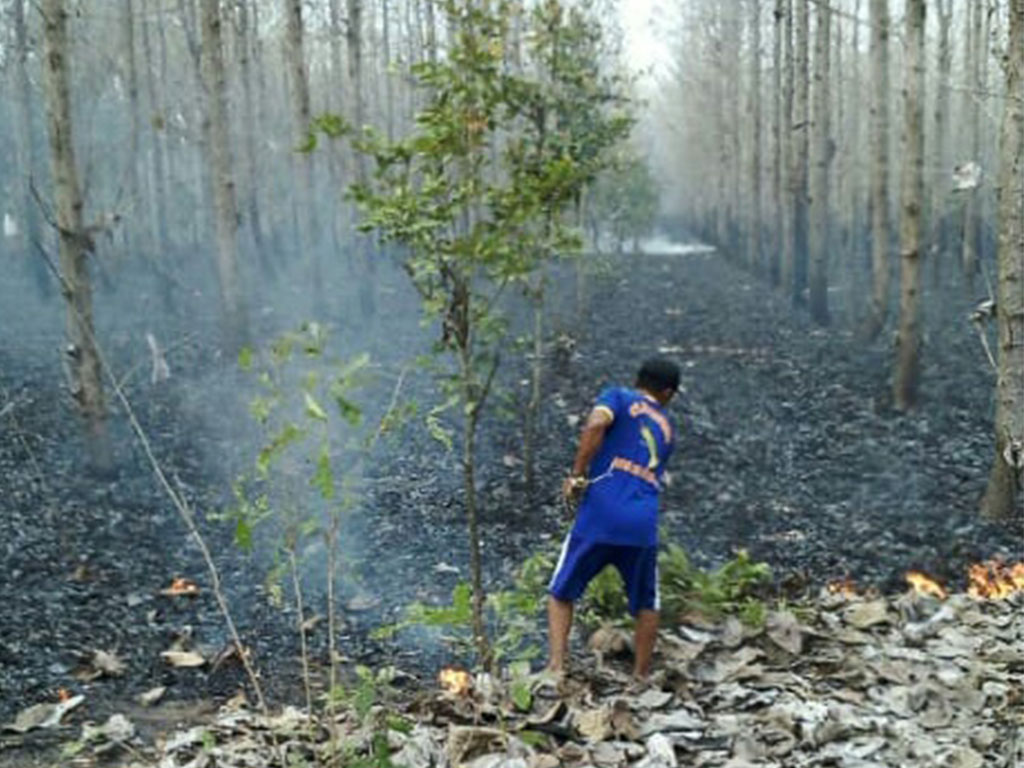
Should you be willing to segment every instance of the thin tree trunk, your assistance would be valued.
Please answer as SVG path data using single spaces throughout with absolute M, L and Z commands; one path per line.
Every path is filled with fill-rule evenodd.
M 831 10 L 827 2 L 816 6 L 812 140 L 811 209 L 809 236 L 809 270 L 810 312 L 813 319 L 820 324 L 827 324 L 829 320 L 828 295 L 829 205 L 829 153 L 831 139 L 830 112 L 830 28 Z
M 808 162 L 809 136 L 809 19 L 808 0 L 796 0 L 796 21 L 795 82 L 793 128 L 796 132 L 793 175 L 794 189 L 794 263 L 792 291 L 792 298 L 794 306 L 803 306 L 808 276 Z
M 160 95 L 155 83 L 156 74 L 149 28 L 149 11 L 148 0 L 141 0 L 140 6 L 142 18 L 141 31 L 145 78 L 146 97 L 151 115 L 148 129 L 152 139 L 149 159 L 151 176 L 153 180 L 150 200 L 151 236 L 153 259 L 158 262 L 166 259 L 169 246 L 166 207 L 167 196 L 166 187 L 167 178 L 166 121 Z M 162 293 L 167 301 L 170 297 L 170 283 L 165 277 L 162 282 Z
M 32 92 L 27 68 L 28 50 L 28 36 L 24 10 L 27 0 L 14 0 L 13 4 L 15 97 L 13 101 L 17 114 L 15 124 L 19 195 L 18 225 L 21 236 L 21 257 L 29 259 L 38 291 L 43 297 L 52 294 L 52 284 L 45 263 L 36 253 L 36 244 L 41 244 L 40 219 L 30 190 L 35 173 L 35 158 L 34 133 L 32 125 Z
M 201 62 L 205 94 L 206 112 L 203 119 L 204 145 L 212 172 L 210 176 L 216 224 L 217 253 L 216 264 L 220 290 L 226 322 L 226 342 L 229 349 L 237 350 L 247 339 L 247 315 L 238 264 L 237 231 L 237 214 L 229 137 L 229 122 L 226 80 L 223 57 L 219 0 L 201 0 L 202 37 Z
M 919 315 L 920 255 L 922 240 L 923 173 L 923 129 L 925 70 L 924 54 L 925 0 L 908 0 L 905 21 L 906 57 L 904 96 L 904 120 L 902 148 L 900 241 L 901 263 L 900 286 L 900 317 L 894 390 L 894 407 L 906 412 L 916 405 L 919 381 L 920 329 Z
M 270 262 L 265 245 L 259 198 L 260 179 L 259 164 L 255 143 L 257 113 L 253 91 L 253 76 L 252 67 L 253 39 L 259 30 L 253 30 L 250 20 L 249 0 L 243 0 L 237 4 L 239 35 L 237 49 L 242 91 L 243 146 L 245 154 L 245 207 L 250 231 L 259 260 L 265 270 L 270 270 Z
M 995 518 L 1008 518 L 1018 509 L 1024 484 L 1024 95 L 1024 0 L 1008 0 L 1009 31 L 1005 62 L 1007 98 L 1005 102 L 1001 128 L 998 188 L 998 293 L 996 315 L 999 348 L 996 393 L 995 433 L 995 455 L 982 505 L 983 515 Z
M 469 538 L 471 584 L 472 588 L 472 619 L 474 638 L 481 664 L 487 667 L 490 662 L 490 649 L 484 619 L 485 594 L 483 589 L 477 501 L 475 482 L 475 441 L 478 422 L 479 396 L 474 385 L 475 380 L 471 350 L 463 343 L 459 350 L 464 403 L 463 453 L 462 459 L 464 487 Z M 468 306 L 462 309 L 468 313 Z M 468 341 L 468 331 L 464 341 Z
M 794 283 L 795 257 L 795 225 L 796 175 L 794 145 L 794 58 L 793 35 L 793 9 L 792 0 L 782 0 L 784 13 L 783 46 L 783 61 L 784 71 L 782 87 L 782 134 L 783 148 L 782 167 L 783 185 L 780 197 L 782 212 L 782 248 L 779 283 L 785 292 L 792 292 Z
M 382 38 L 383 76 L 385 88 L 385 112 L 386 134 L 389 142 L 394 141 L 394 79 L 392 75 L 391 30 L 388 0 L 380 0 L 382 19 Z
M 949 187 L 947 163 L 949 140 L 949 114 L 950 92 L 947 86 L 952 80 L 952 51 L 950 36 L 953 9 L 951 0 L 940 0 L 939 9 L 938 72 L 934 114 L 935 136 L 931 178 L 935 180 L 929 186 L 931 203 L 929 207 L 930 223 L 930 250 L 932 254 L 934 282 L 937 286 L 940 281 L 945 251 L 948 246 L 948 227 L 946 223 L 946 191 Z
M 749 75 L 751 135 L 751 145 L 749 175 L 751 203 L 747 218 L 747 261 L 752 270 L 759 272 L 763 271 L 761 234 L 762 230 L 761 170 L 762 158 L 761 145 L 762 129 L 761 80 L 761 31 L 760 0 L 751 0 L 749 5 L 751 42 Z
M 863 336 L 869 340 L 876 338 L 885 324 L 888 312 L 891 265 L 890 259 L 891 231 L 889 188 L 889 37 L 890 31 L 889 0 L 871 0 L 871 77 L 872 83 L 870 147 L 871 151 L 870 169 L 872 268 L 872 289 L 868 316 L 863 329 Z
M 286 51 L 289 91 L 292 101 L 293 147 L 299 147 L 305 144 L 311 125 L 311 103 L 304 47 L 304 25 L 302 11 L 302 0 L 284 0 L 284 11 L 286 18 Z M 314 214 L 312 160 L 310 154 L 293 151 L 290 155 L 293 168 L 293 187 L 292 202 L 295 207 L 295 219 L 297 223 L 299 251 L 302 259 L 310 264 L 314 306 L 319 310 L 323 308 L 324 299 L 322 269 L 319 256 L 314 240 L 316 225 Z
M 776 287 L 779 283 L 781 254 L 783 247 L 785 210 L 783 201 L 785 185 L 784 172 L 785 155 L 783 144 L 785 139 L 784 126 L 783 65 L 782 59 L 783 49 L 782 39 L 786 14 L 785 0 L 776 0 L 773 16 L 773 38 L 772 67 L 773 81 L 772 86 L 773 102 L 771 199 L 772 215 L 772 234 L 767 272 L 771 284 Z
M 71 393 L 85 419 L 89 438 L 90 463 L 95 469 L 108 470 L 111 463 L 110 447 L 105 425 L 106 411 L 103 388 L 101 363 L 96 345 L 93 312 L 92 290 L 87 259 L 93 247 L 83 221 L 83 201 L 75 159 L 74 136 L 70 94 L 70 48 L 67 29 L 68 15 L 62 0 L 42 0 L 44 54 L 43 59 L 43 83 L 49 137 L 51 178 L 53 182 L 62 290 L 66 306 L 66 334 L 65 361 Z
M 962 251 L 962 266 L 966 277 L 969 291 L 973 293 L 974 282 L 978 269 L 978 254 L 980 234 L 980 188 L 975 188 L 965 192 Z M 972 58 L 969 63 L 971 74 L 971 83 L 975 93 L 975 99 L 980 99 L 983 86 L 983 67 L 982 62 L 987 53 L 987 41 L 983 39 L 983 17 L 985 13 L 984 1 L 978 0 L 971 4 L 972 19 L 971 28 L 968 32 L 971 38 Z M 970 161 L 981 164 L 981 106 L 973 102 L 970 107 Z
M 140 131 L 139 82 L 135 56 L 135 14 L 132 0 L 121 0 L 121 16 L 123 40 L 122 44 L 125 62 L 130 128 L 128 151 L 126 161 L 128 174 L 128 197 L 132 205 L 141 207 L 141 185 L 139 175 L 139 135 Z M 131 217 L 132 225 L 125 228 L 129 250 L 136 250 L 138 238 L 134 223 L 138 218 Z

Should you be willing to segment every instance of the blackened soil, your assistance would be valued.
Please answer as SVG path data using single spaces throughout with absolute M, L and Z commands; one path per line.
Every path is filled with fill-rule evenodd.
M 539 444 L 539 490 L 531 501 L 519 481 L 519 424 L 512 414 L 525 398 L 525 364 L 506 364 L 503 393 L 481 430 L 480 471 L 487 570 L 491 584 L 507 583 L 517 563 L 539 546 L 550 546 L 565 531 L 555 493 L 571 457 L 577 430 L 571 425 L 605 384 L 629 381 L 640 359 L 659 348 L 683 364 L 686 393 L 672 408 L 683 429 L 665 502 L 664 528 L 702 564 L 715 565 L 741 546 L 770 563 L 780 582 L 811 587 L 842 575 L 885 588 L 899 588 L 904 570 L 917 567 L 957 585 L 968 563 L 998 554 L 1014 559 L 1022 555 L 1022 520 L 987 524 L 976 515 L 991 456 L 991 377 L 961 301 L 932 297 L 920 409 L 910 415 L 895 414 L 888 405 L 888 340 L 865 346 L 842 326 L 819 330 L 761 283 L 713 255 L 627 256 L 589 284 L 584 323 L 578 321 L 574 286 L 556 284 L 552 333 L 563 337 L 550 345 Z M 200 558 L 167 500 L 161 496 L 120 414 L 113 425 L 121 470 L 113 482 L 82 475 L 77 428 L 47 357 L 0 353 L 2 428 L 0 432 L 0 723 L 31 703 L 53 700 L 59 687 L 86 694 L 86 704 L 70 721 L 102 718 L 142 690 L 166 684 L 169 699 L 183 701 L 232 694 L 243 681 L 237 665 L 186 671 L 169 668 L 158 655 L 183 633 L 210 656 L 228 641 Z M 419 648 L 379 646 L 367 631 L 413 599 L 435 599 L 448 594 L 467 564 L 458 460 L 417 429 L 395 442 L 383 442 L 365 472 L 361 505 L 348 523 L 343 600 L 360 599 L 345 612 L 341 651 L 355 661 L 387 660 L 427 669 L 436 661 Z M 253 445 L 226 439 L 194 404 L 206 397 L 232 402 L 210 376 L 189 378 L 189 371 L 227 365 L 200 349 L 176 360 L 176 376 L 165 388 L 138 389 L 136 404 L 160 456 L 202 516 L 226 499 L 232 467 L 251 460 Z M 299 696 L 294 610 L 277 607 L 263 584 L 270 558 L 238 553 L 226 525 L 204 523 L 245 640 L 276 699 Z M 92 648 L 116 652 L 128 664 L 124 676 L 82 683 L 73 672 Z M 172 600 L 158 594 L 174 575 L 189 575 L 204 588 L 198 599 Z M 324 661 L 323 623 L 312 634 L 314 659 Z M 319 613 L 318 588 L 311 581 L 309 601 Z

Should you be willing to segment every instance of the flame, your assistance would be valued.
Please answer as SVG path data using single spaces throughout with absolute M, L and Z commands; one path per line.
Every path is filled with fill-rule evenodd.
M 829 594 L 838 595 L 845 597 L 856 597 L 859 593 L 858 587 L 854 581 L 848 577 L 839 580 L 835 580 L 828 583 L 826 588 Z
M 914 592 L 919 595 L 929 595 L 944 601 L 948 597 L 948 593 L 940 584 L 923 573 L 916 571 L 910 571 L 905 574 L 906 580 Z
M 467 671 L 454 667 L 443 667 L 439 673 L 438 678 L 439 683 L 444 690 L 448 693 L 457 696 L 464 696 L 468 695 L 472 687 L 472 678 Z
M 185 595 L 194 596 L 199 594 L 199 587 L 195 582 L 183 577 L 175 577 L 169 587 L 161 591 L 162 594 L 172 596 Z
M 58 700 L 61 702 L 65 702 L 71 698 L 71 692 L 65 688 L 61 687 L 62 688 L 58 688 L 57 693 Z
M 1002 600 L 1017 592 L 1024 591 L 1024 561 L 1009 566 L 998 560 L 995 559 L 972 565 L 968 568 L 968 594 L 976 598 L 985 599 Z

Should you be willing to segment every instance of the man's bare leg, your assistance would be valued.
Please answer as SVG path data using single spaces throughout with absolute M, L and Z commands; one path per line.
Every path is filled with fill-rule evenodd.
M 573 603 L 560 600 L 549 595 L 548 605 L 549 659 L 547 670 L 554 673 L 561 674 L 564 670 L 568 652 L 569 635 L 573 617 Z
M 654 610 L 639 610 L 636 615 L 634 640 L 635 654 L 634 677 L 641 680 L 646 679 L 650 671 L 651 661 L 659 623 L 659 612 Z

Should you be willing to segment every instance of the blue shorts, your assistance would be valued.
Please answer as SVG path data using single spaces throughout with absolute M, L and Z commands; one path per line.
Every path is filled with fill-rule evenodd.
M 558 600 L 573 602 L 581 597 L 590 581 L 608 565 L 614 565 L 622 576 L 628 598 L 630 613 L 635 616 L 639 610 L 660 610 L 657 567 L 657 547 L 639 547 L 588 541 L 570 533 L 564 542 L 556 569 L 548 588 L 549 593 Z

